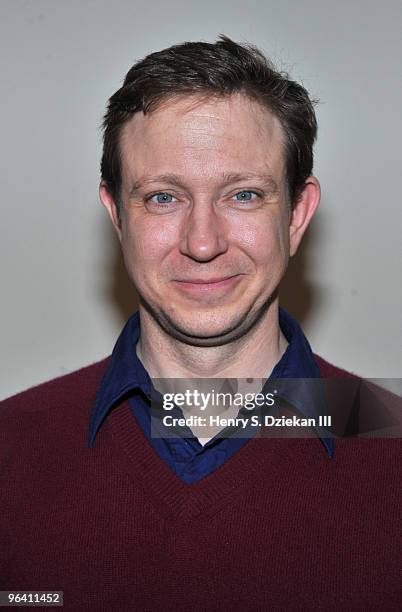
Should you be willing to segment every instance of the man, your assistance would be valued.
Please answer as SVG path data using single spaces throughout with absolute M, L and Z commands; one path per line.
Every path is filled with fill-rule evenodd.
M 305 89 L 274 69 L 259 51 L 222 37 L 216 44 L 187 43 L 154 53 L 130 68 L 122 87 L 110 99 L 105 121 L 100 197 L 119 236 L 127 269 L 139 295 L 139 312 L 129 319 L 109 359 L 11 398 L 2 406 L 3 515 L 0 589 L 63 591 L 66 610 L 353 610 L 400 609 L 398 550 L 395 528 L 398 516 L 396 471 L 400 450 L 396 440 L 334 440 L 315 427 L 309 439 L 265 437 L 266 427 L 242 438 L 237 427 L 225 427 L 201 440 L 190 431 L 172 437 L 157 417 L 160 436 L 154 434 L 151 414 L 158 414 L 152 381 L 163 379 L 260 379 L 269 382 L 348 376 L 313 354 L 298 324 L 278 306 L 278 286 L 318 206 L 321 191 L 312 169 L 316 122 L 313 107 Z M 281 401 L 302 416 L 318 415 L 319 403 L 310 385 L 283 386 Z M 351 376 L 352 396 L 360 381 Z

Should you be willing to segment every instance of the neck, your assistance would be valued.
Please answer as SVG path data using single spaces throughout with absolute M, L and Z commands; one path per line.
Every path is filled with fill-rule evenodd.
M 230 343 L 221 346 L 207 347 L 192 346 L 184 343 L 167 334 L 147 311 L 140 306 L 141 335 L 136 348 L 137 354 L 149 374 L 153 378 L 267 378 L 286 350 L 287 342 L 280 329 L 278 315 L 278 300 L 276 299 L 261 318 L 246 335 Z

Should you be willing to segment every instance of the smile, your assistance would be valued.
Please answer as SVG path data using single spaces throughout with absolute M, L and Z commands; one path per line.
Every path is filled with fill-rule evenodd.
M 194 294 L 213 293 L 221 291 L 222 292 L 234 287 L 240 280 L 243 274 L 237 274 L 232 276 L 207 279 L 198 279 L 174 280 L 173 283 L 178 289 L 188 293 Z

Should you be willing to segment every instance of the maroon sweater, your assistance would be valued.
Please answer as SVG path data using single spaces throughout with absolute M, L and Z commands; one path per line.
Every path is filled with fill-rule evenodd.
M 330 461 L 319 439 L 252 439 L 218 470 L 191 486 L 181 481 L 154 451 L 136 423 L 126 402 L 115 408 L 100 429 L 92 450 L 87 447 L 88 422 L 96 390 L 106 366 L 104 361 L 15 396 L 0 404 L 0 590 L 64 590 L 64 610 L 102 612 L 122 611 L 164 612 L 301 610 L 343 611 L 402 610 L 400 538 L 401 494 L 400 478 L 401 448 L 400 440 L 335 440 L 335 457 Z M 342 376 L 344 372 L 317 358 L 323 377 Z

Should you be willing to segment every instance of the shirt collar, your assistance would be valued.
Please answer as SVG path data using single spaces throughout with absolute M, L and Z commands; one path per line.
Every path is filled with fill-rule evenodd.
M 151 392 L 151 380 L 136 353 L 135 348 L 140 335 L 140 325 L 139 314 L 137 311 L 129 318 L 120 335 L 113 350 L 109 364 L 98 389 L 90 420 L 89 433 L 89 446 L 92 447 L 96 434 L 105 418 L 112 408 L 120 403 L 130 393 L 136 389 L 140 389 L 149 396 Z
M 89 428 L 89 447 L 92 447 L 97 433 L 102 423 L 114 406 L 118 405 L 132 392 L 139 389 L 147 396 L 151 396 L 152 382 L 142 363 L 137 356 L 135 348 L 140 335 L 140 318 L 137 311 L 129 318 L 120 335 L 113 350 L 109 364 L 98 389 L 91 416 Z M 286 378 L 299 379 L 320 378 L 320 372 L 315 360 L 310 346 L 297 321 L 284 310 L 279 308 L 279 323 L 282 331 L 288 342 L 287 349 L 272 371 L 270 378 Z M 308 385 L 301 394 L 299 383 L 297 392 L 286 398 L 303 414 L 307 416 L 313 416 L 307 408 L 313 405 L 308 399 L 309 392 Z M 330 458 L 332 457 L 334 448 L 333 439 L 321 437 L 321 441 L 324 445 Z M 301 385 L 309 382 L 302 380 Z
M 319 368 L 316 362 L 310 345 L 297 321 L 283 309 L 279 308 L 279 321 L 280 327 L 288 342 L 287 349 L 271 374 L 270 378 L 277 379 L 293 379 L 284 381 L 282 397 L 293 405 L 303 416 L 317 419 L 318 415 L 323 414 L 323 396 L 320 388 L 315 381 L 309 382 L 309 379 L 317 379 L 321 377 Z M 319 430 L 315 428 L 318 435 L 327 452 L 328 457 L 332 459 L 334 452 L 334 439 L 321 434 Z M 279 390 L 281 394 L 280 385 L 276 384 Z

